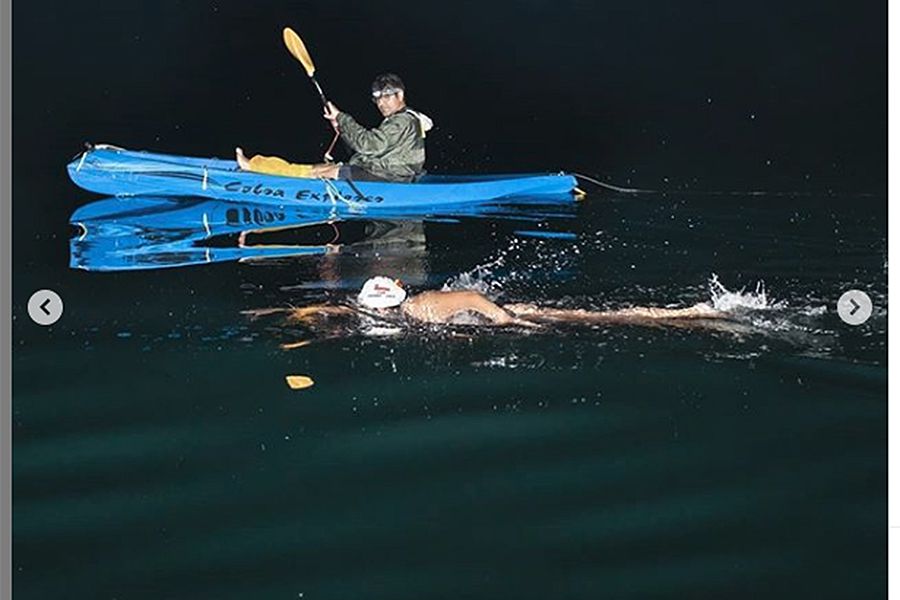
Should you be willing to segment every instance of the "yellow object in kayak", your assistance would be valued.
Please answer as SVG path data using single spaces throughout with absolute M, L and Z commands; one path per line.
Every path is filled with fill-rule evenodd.
M 304 389 L 313 386 L 314 384 L 313 380 L 310 377 L 298 375 L 286 375 L 286 381 L 289 387 L 295 390 Z
M 298 164 L 290 163 L 280 157 L 256 155 L 249 160 L 249 171 L 267 174 L 301 178 L 311 178 L 312 165 L 306 164 Z

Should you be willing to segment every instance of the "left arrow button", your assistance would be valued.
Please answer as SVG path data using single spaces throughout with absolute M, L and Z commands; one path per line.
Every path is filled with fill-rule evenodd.
M 29 300 L 28 305 L 28 311 L 29 315 L 34 322 L 40 325 L 47 326 L 51 325 L 58 321 L 63 312 L 63 303 L 61 298 L 55 291 L 44 289 L 34 293 Z

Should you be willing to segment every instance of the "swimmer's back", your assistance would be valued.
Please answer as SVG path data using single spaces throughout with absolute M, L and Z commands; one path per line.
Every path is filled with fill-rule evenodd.
M 470 290 L 457 290 L 455 291 L 426 291 L 409 298 L 401 305 L 401 309 L 409 317 L 416 320 L 429 323 L 450 323 L 457 314 L 475 311 L 483 315 L 493 322 L 505 322 L 509 320 L 508 314 L 478 292 Z

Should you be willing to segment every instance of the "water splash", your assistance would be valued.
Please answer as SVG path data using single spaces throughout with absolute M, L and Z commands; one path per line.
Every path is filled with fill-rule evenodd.
M 747 293 L 743 287 L 738 291 L 730 291 L 720 282 L 716 274 L 712 274 L 708 283 L 712 306 L 716 309 L 723 312 L 738 312 L 747 310 L 785 309 L 785 302 L 770 300 L 767 295 L 764 282 L 758 281 L 753 291 Z
M 519 292 L 527 292 L 530 301 L 547 295 L 549 289 L 576 275 L 583 251 L 578 244 L 558 244 L 556 239 L 535 239 L 513 238 L 506 247 L 501 249 L 487 261 L 448 279 L 442 287 L 444 291 L 465 289 L 477 291 L 495 300 L 502 295 L 515 295 Z
M 463 290 L 475 290 L 488 296 L 494 296 L 502 287 L 502 279 L 496 273 L 506 265 L 507 251 L 504 250 L 495 258 L 485 263 L 478 265 L 467 271 L 461 273 L 448 279 L 442 287 L 442 291 Z
M 753 328 L 744 333 L 751 332 L 765 336 L 766 344 L 757 349 L 731 349 L 726 352 L 719 351 L 715 353 L 721 358 L 754 358 L 755 353 L 772 350 L 774 344 L 781 348 L 790 347 L 808 356 L 831 356 L 838 341 L 834 332 L 822 320 L 827 314 L 827 307 L 810 303 L 808 299 L 803 300 L 795 299 L 796 304 L 790 307 L 785 300 L 774 300 L 768 296 L 763 280 L 758 282 L 753 291 L 729 291 L 713 273 L 708 283 L 712 306 L 725 313 L 736 322 Z

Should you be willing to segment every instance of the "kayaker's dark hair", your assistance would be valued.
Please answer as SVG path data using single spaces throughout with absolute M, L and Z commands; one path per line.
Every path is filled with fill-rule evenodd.
M 373 82 L 371 87 L 373 92 L 383 90 L 387 88 L 392 88 L 406 91 L 405 87 L 400 77 L 393 73 L 385 73 L 377 76 Z

